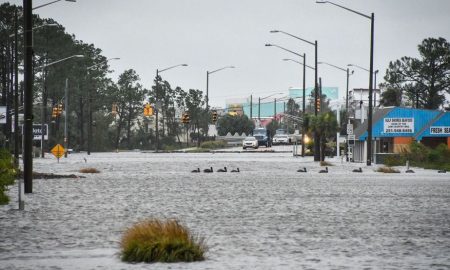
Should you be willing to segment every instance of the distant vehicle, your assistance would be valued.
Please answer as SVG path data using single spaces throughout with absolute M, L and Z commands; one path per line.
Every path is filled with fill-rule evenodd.
M 283 135 L 288 134 L 287 130 L 285 129 L 277 129 L 275 133 L 276 136 L 278 134 Z
M 288 135 L 282 134 L 276 134 L 273 138 L 272 143 L 273 145 L 282 144 L 286 144 L 286 145 L 290 143 L 290 141 Z
M 247 137 L 243 140 L 242 145 L 244 150 L 249 147 L 256 149 L 258 148 L 258 140 L 254 137 Z
M 265 145 L 263 146 L 269 147 L 271 146 L 271 142 L 270 135 L 269 131 L 265 128 L 261 127 L 262 128 L 255 128 L 253 131 L 253 135 L 258 141 L 258 145 L 260 146 Z

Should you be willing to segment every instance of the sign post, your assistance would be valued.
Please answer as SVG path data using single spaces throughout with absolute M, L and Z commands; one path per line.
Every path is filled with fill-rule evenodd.
M 59 163 L 59 159 L 64 155 L 65 151 L 64 147 L 59 144 L 57 144 L 51 151 L 53 155 L 57 158 L 58 163 Z

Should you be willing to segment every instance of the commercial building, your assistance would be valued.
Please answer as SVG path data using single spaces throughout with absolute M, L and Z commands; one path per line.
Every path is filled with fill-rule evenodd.
M 396 107 L 388 107 L 374 110 L 372 130 L 373 144 L 373 160 L 376 162 L 383 154 L 394 153 L 398 154 L 408 150 L 411 142 L 416 141 L 430 147 L 435 147 L 442 143 L 447 144 L 450 149 L 450 112 L 446 112 L 437 110 L 432 110 Z M 355 138 L 354 144 L 351 148 L 353 161 L 358 162 L 366 162 L 367 155 L 366 150 L 368 131 L 367 120 L 356 128 L 354 132 Z

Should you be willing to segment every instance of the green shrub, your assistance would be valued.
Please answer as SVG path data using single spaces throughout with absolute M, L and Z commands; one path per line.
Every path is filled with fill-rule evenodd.
M 11 155 L 8 151 L 4 149 L 0 149 L 0 205 L 3 204 L 7 204 L 9 201 L 9 197 L 6 195 L 7 187 L 8 186 L 13 184 L 17 174 L 17 170 L 14 166 L 13 160 Z
M 188 229 L 182 225 L 176 220 L 169 220 L 163 221 L 155 219 L 147 219 L 134 225 L 126 230 L 121 240 L 121 260 L 128 262 L 185 262 L 200 261 L 204 260 L 204 254 L 207 249 L 203 239 L 192 235 Z
M 414 163 L 417 162 L 425 162 L 428 160 L 429 152 L 430 154 L 430 149 L 424 145 L 420 143 L 416 142 L 412 142 L 410 145 L 410 152 L 405 153 L 405 157 L 409 160 Z
M 450 150 L 446 144 L 441 144 L 434 149 L 430 149 L 422 144 L 414 142 L 410 146 L 410 152 L 405 153 L 401 154 L 403 159 L 408 159 L 412 162 L 410 164 L 413 166 L 422 167 L 426 169 L 450 170 Z
M 225 148 L 227 146 L 227 142 L 223 140 L 219 140 L 215 141 L 208 141 L 201 143 L 200 148 L 207 149 L 214 149 Z
M 385 165 L 389 167 L 394 166 L 402 166 L 406 164 L 406 159 L 404 156 L 396 155 L 389 155 L 384 158 L 384 165 Z

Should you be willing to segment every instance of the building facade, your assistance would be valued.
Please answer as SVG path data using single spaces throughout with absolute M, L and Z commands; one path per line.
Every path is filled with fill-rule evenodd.
M 446 144 L 450 149 L 450 112 L 434 110 L 419 109 L 398 107 L 388 107 L 390 108 L 375 109 L 373 116 L 372 134 L 373 140 L 373 155 L 372 159 L 376 162 L 377 158 L 381 154 L 394 153 L 398 154 L 409 150 L 409 146 L 411 142 L 416 141 L 433 148 L 442 143 Z M 367 154 L 366 150 L 368 131 L 367 120 L 355 129 L 355 143 L 352 149 L 352 157 L 354 162 L 366 162 Z

